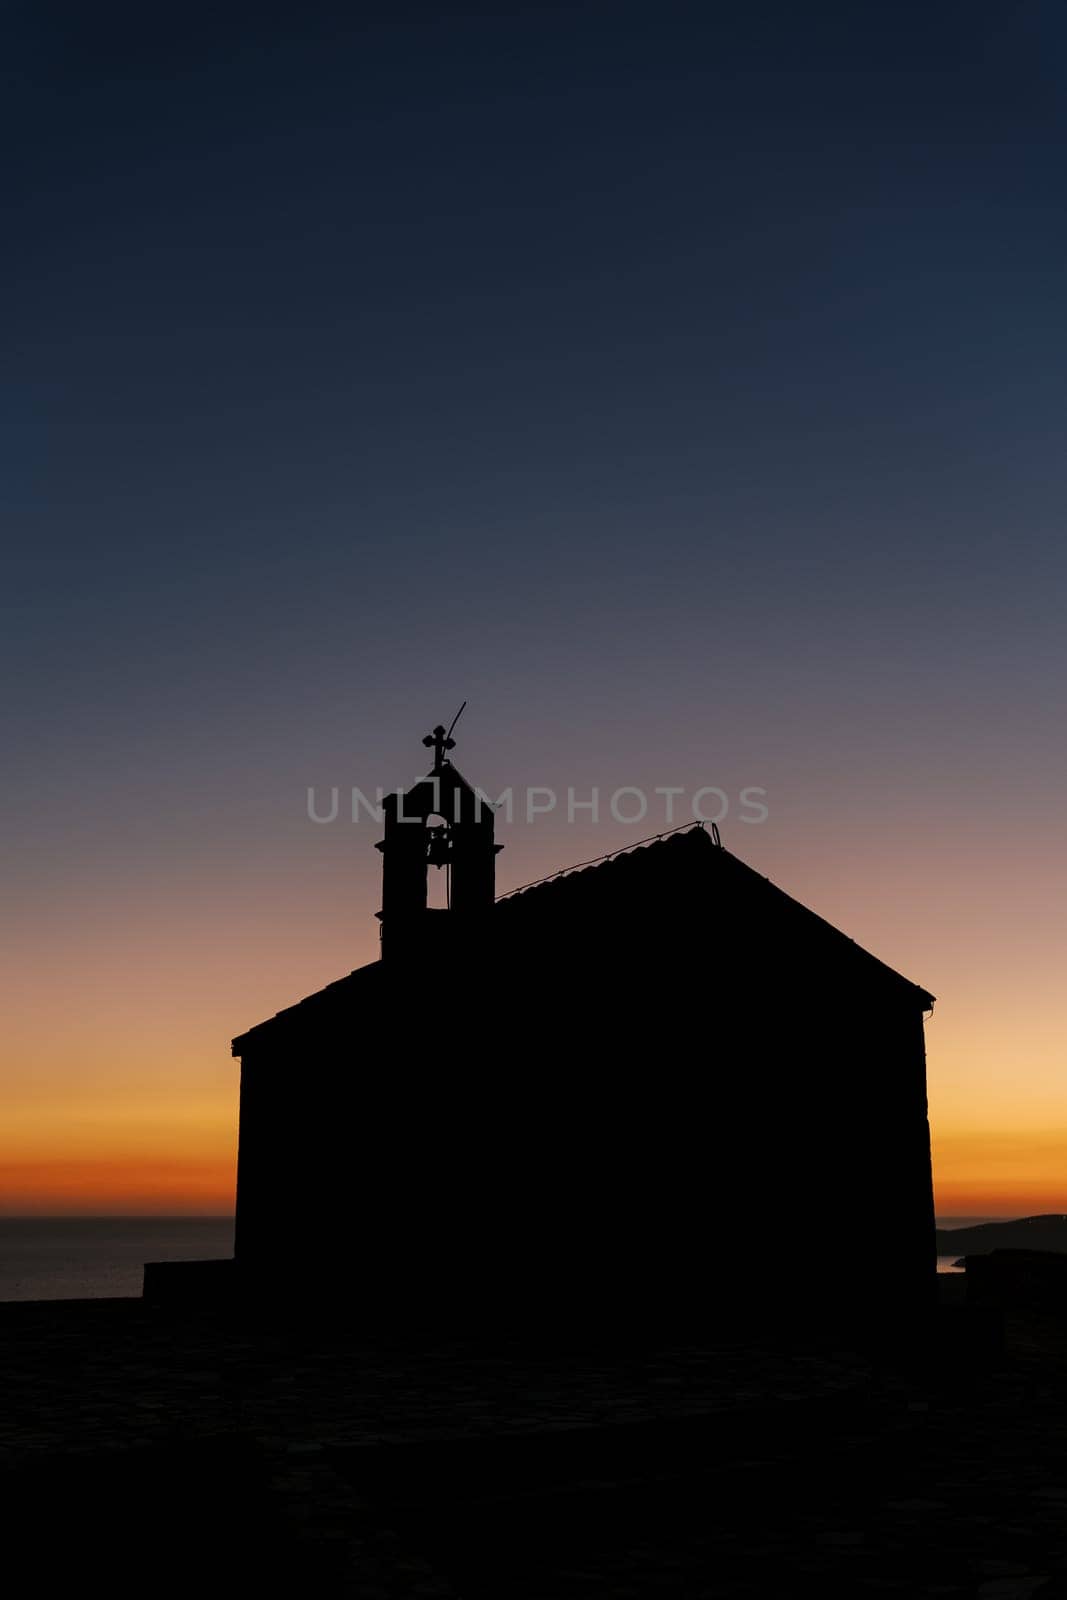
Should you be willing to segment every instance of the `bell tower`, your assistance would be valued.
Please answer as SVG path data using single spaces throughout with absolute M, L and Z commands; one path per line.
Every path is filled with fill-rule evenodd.
M 494 815 L 491 803 L 460 774 L 447 753 L 456 747 L 451 734 L 460 714 L 447 732 L 440 724 L 421 742 L 434 753 L 430 772 L 407 791 L 390 793 L 383 801 L 385 836 L 376 846 L 383 854 L 382 908 L 380 912 L 382 957 L 443 951 L 456 940 L 487 922 L 495 899 L 495 856 L 503 847 L 494 842 Z M 431 868 L 446 873 L 446 908 L 436 909 L 428 906 L 428 876 Z

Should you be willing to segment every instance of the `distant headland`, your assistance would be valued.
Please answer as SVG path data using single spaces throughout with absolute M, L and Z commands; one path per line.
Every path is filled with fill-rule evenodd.
M 1044 1214 L 1015 1220 L 989 1222 L 968 1227 L 936 1230 L 937 1255 L 962 1257 L 971 1254 L 985 1254 L 998 1249 L 1029 1249 L 1067 1253 L 1067 1214 Z

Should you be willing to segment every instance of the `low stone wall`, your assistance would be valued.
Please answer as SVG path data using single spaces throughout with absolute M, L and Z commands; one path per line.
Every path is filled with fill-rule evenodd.
M 217 1305 L 232 1298 L 236 1291 L 236 1263 L 230 1258 L 193 1261 L 144 1263 L 143 1298 L 147 1304 L 188 1307 Z

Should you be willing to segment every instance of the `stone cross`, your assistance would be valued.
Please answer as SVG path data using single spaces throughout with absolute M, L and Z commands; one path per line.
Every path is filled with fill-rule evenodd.
M 430 734 L 424 737 L 422 741 L 423 745 L 434 749 L 434 771 L 438 770 L 443 762 L 444 752 L 455 748 L 456 741 L 448 736 L 443 725 L 437 725 Z

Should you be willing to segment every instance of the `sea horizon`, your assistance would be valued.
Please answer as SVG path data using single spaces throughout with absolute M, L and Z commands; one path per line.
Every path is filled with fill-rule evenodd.
M 141 1297 L 145 1261 L 223 1259 L 233 1254 L 234 1213 L 187 1213 L 155 1214 L 102 1212 L 98 1214 L 26 1214 L 0 1215 L 0 1302 Z M 954 1229 L 1013 1219 L 1004 1214 L 955 1214 L 936 1217 L 938 1228 Z M 939 1273 L 963 1270 L 953 1266 L 957 1257 L 949 1253 L 936 1259 Z
M 144 1262 L 151 1260 L 217 1259 L 233 1255 L 233 1214 L 146 1215 L 0 1216 L 0 1302 L 141 1297 Z

